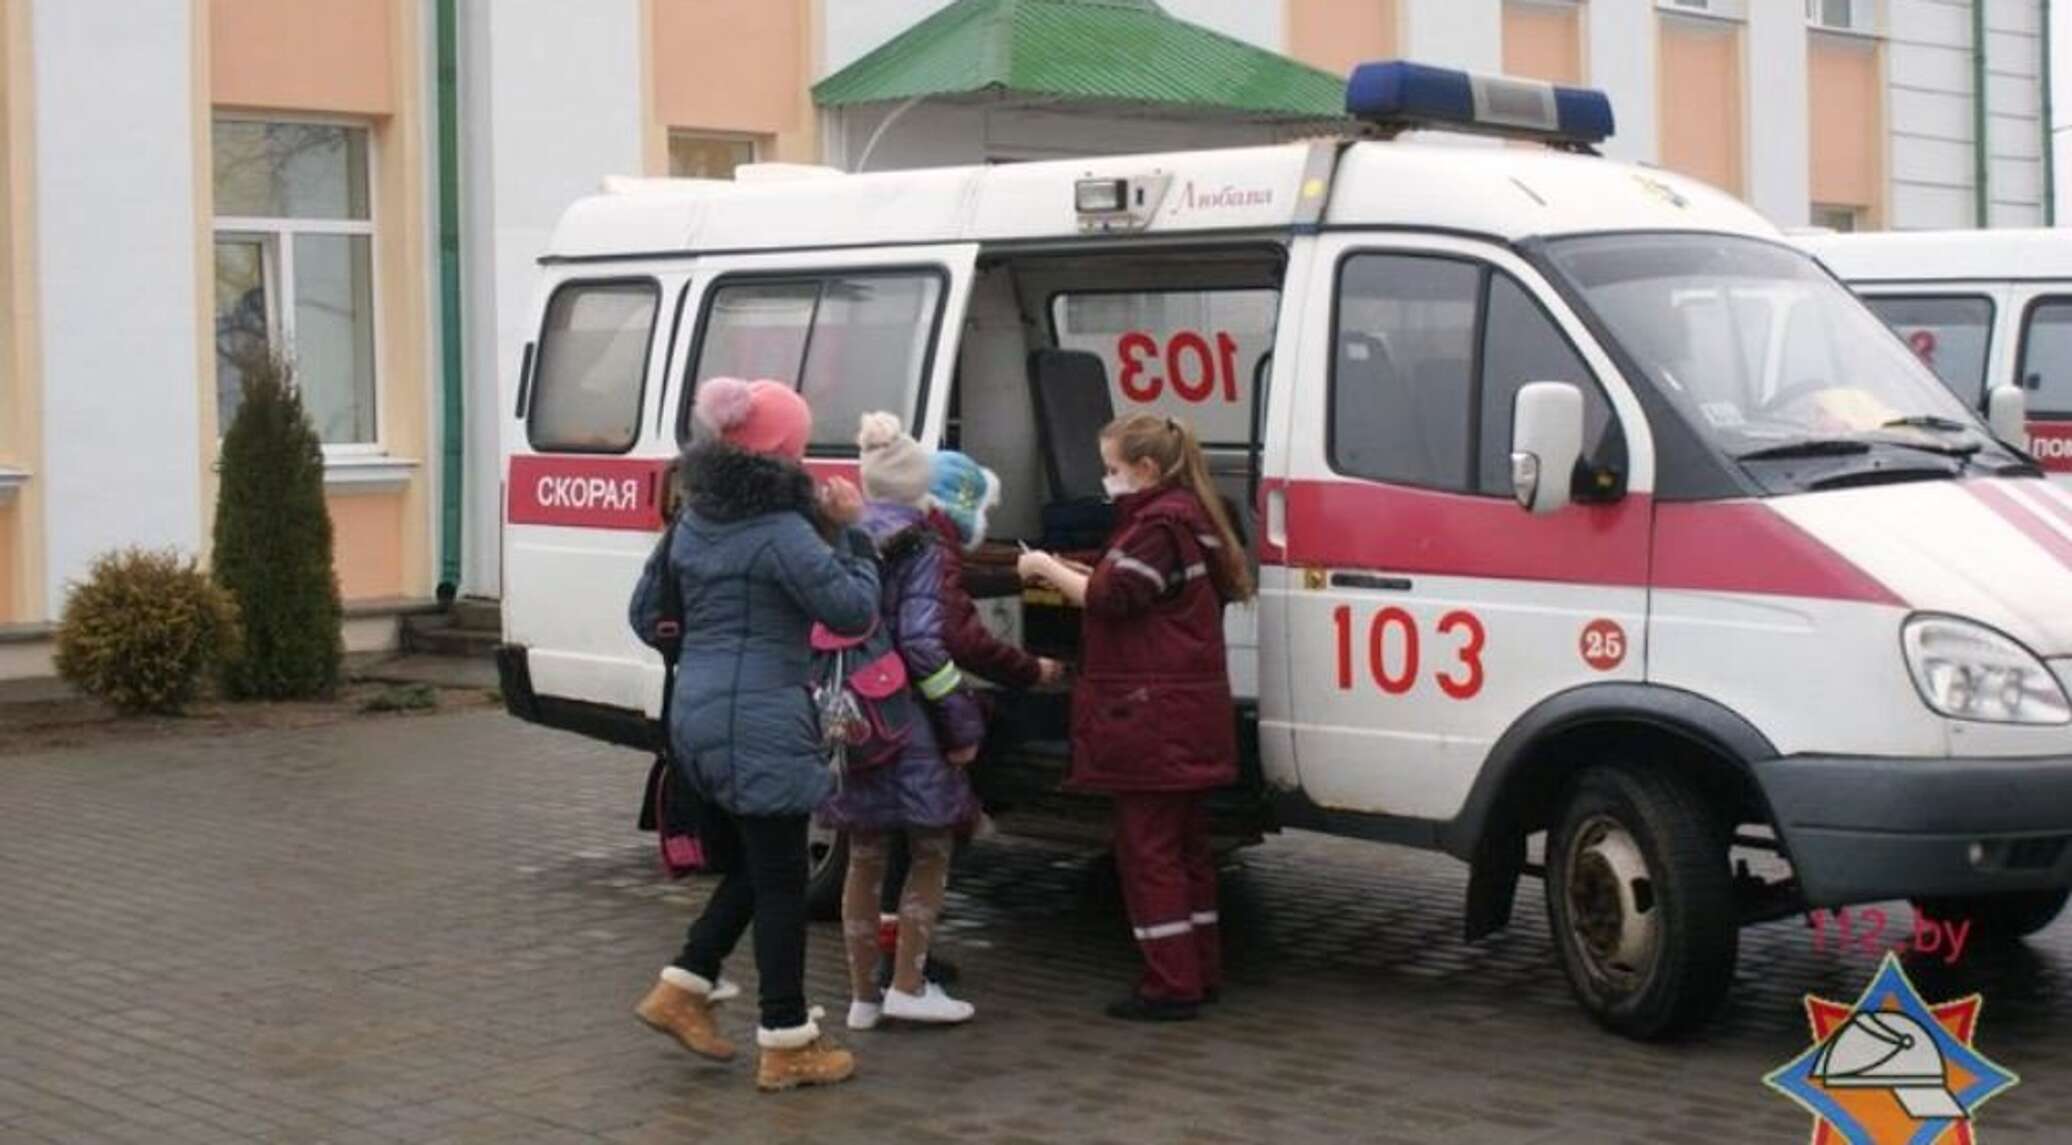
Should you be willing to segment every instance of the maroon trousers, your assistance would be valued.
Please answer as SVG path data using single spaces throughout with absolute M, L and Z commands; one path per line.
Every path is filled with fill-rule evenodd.
M 1128 915 L 1146 965 L 1138 993 L 1155 1000 L 1200 1001 L 1205 989 L 1220 987 L 1222 970 L 1215 870 L 1205 792 L 1120 793 L 1115 795 L 1115 853 Z

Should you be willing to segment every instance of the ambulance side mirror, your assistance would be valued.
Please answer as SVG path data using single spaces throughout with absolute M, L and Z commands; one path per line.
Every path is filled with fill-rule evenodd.
M 1572 477 L 1582 452 L 1584 405 L 1581 390 L 1571 382 L 1541 381 L 1523 385 L 1515 398 L 1511 460 L 1514 493 L 1521 507 L 1536 515 L 1551 514 L 1570 504 Z
M 2006 443 L 2028 450 L 2026 403 L 2026 396 L 2020 388 L 2012 385 L 2001 385 L 1993 388 L 1988 394 L 1987 407 L 1987 425 L 1995 437 Z

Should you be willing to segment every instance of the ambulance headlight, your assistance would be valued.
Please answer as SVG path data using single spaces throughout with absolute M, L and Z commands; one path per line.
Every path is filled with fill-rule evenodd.
M 2059 680 L 2039 658 L 2006 635 L 1974 622 L 1946 616 L 1918 616 L 1908 621 L 1903 630 L 1903 644 L 1909 671 L 1925 703 L 1938 714 L 1954 719 L 1998 723 L 2048 725 L 2072 723 L 2072 704 Z

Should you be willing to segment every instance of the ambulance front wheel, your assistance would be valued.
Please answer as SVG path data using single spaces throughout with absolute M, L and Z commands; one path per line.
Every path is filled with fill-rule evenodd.
M 1739 941 L 1726 829 L 1707 809 L 1697 788 L 1666 771 L 1620 764 L 1592 766 L 1577 777 L 1548 842 L 1545 883 L 1550 924 L 1561 963 L 1577 999 L 1603 1026 L 1630 1037 L 1653 1040 L 1684 1032 L 1703 1022 L 1716 1010 L 1731 985 Z

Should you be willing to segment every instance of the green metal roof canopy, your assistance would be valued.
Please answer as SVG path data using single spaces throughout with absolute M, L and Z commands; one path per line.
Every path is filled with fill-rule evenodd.
M 1263 120 L 1334 120 L 1344 116 L 1345 83 L 1341 78 L 1169 15 L 1152 0 L 957 0 L 812 88 L 817 105 L 833 107 L 934 97 L 976 96 L 1147 105 L 1160 110 L 1232 113 Z

